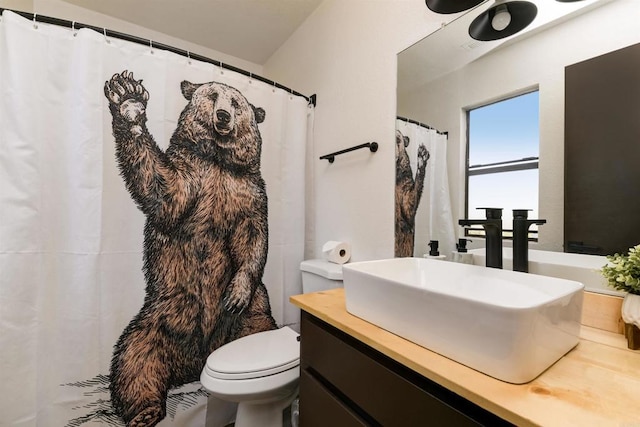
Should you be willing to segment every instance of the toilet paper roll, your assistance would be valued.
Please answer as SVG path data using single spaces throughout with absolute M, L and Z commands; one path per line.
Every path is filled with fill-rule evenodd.
M 344 242 L 336 241 L 328 241 L 323 245 L 322 250 L 325 259 L 332 263 L 341 264 L 348 262 L 351 256 L 351 248 L 349 244 Z

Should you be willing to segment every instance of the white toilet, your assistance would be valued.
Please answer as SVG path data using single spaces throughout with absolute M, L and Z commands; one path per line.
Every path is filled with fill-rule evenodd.
M 300 351 L 298 333 L 286 326 L 275 330 L 258 333 L 243 337 L 219 348 L 210 355 L 201 374 L 201 383 L 214 397 L 224 401 L 239 403 L 236 415 L 235 427 L 281 427 L 283 423 L 282 412 L 296 397 L 298 393 L 299 363 Z M 307 293 L 342 287 L 342 266 L 324 260 L 316 259 L 301 262 L 303 293 Z

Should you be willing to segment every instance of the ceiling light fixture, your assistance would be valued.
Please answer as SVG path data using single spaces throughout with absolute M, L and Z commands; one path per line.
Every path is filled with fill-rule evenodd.
M 517 33 L 527 27 L 535 18 L 537 14 L 537 8 L 535 4 L 528 1 L 502 1 L 498 0 L 494 6 L 482 13 L 471 22 L 469 29 L 469 35 L 474 39 L 482 41 L 490 41 L 505 38 Z
M 478 5 L 485 0 L 425 0 L 427 7 L 431 10 L 437 13 L 444 14 L 449 14 L 461 12 L 474 7 Z

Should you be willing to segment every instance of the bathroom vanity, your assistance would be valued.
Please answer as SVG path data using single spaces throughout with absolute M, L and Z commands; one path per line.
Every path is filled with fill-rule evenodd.
M 374 425 L 392 426 L 423 425 L 491 425 L 548 426 L 629 425 L 640 420 L 637 392 L 640 388 L 640 352 L 628 350 L 622 335 L 583 326 L 579 345 L 535 379 L 527 384 L 516 385 L 497 380 L 437 354 L 349 314 L 346 310 L 343 288 L 291 297 L 291 302 L 302 309 L 301 338 L 300 418 L 302 427 L 334 425 L 347 426 Z
M 303 311 L 301 322 L 301 370 L 300 374 L 301 426 L 366 426 L 373 425 L 394 426 L 447 425 L 463 426 L 486 425 L 510 425 L 498 417 L 415 372 L 309 313 Z

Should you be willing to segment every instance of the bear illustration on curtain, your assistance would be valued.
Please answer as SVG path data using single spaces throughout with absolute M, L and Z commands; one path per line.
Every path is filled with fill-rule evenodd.
M 149 94 L 140 80 L 135 80 L 132 73 L 125 70 L 105 83 L 104 91 L 109 103 L 119 169 L 132 198 L 147 218 L 144 230 L 144 269 L 146 293 L 142 308 L 125 329 L 115 345 L 110 374 L 110 390 L 114 409 L 128 426 L 153 426 L 165 417 L 167 393 L 172 388 L 197 380 L 209 354 L 224 344 L 246 335 L 276 328 L 265 286 L 262 282 L 268 247 L 267 198 L 265 184 L 260 172 L 261 136 L 257 125 L 265 120 L 265 111 L 250 104 L 240 91 L 225 84 L 214 82 L 199 84 L 182 81 L 181 90 L 188 103 L 182 112 L 166 152 L 160 149 L 146 127 L 146 108 Z
M 410 142 L 409 137 L 403 135 L 400 131 L 396 129 L 396 174 L 395 197 L 395 257 L 411 257 L 414 253 L 415 225 L 415 217 L 422 194 L 427 164 L 430 154 L 424 145 L 420 144 L 418 148 L 417 163 L 417 171 L 414 179 L 409 156 L 406 149 Z

